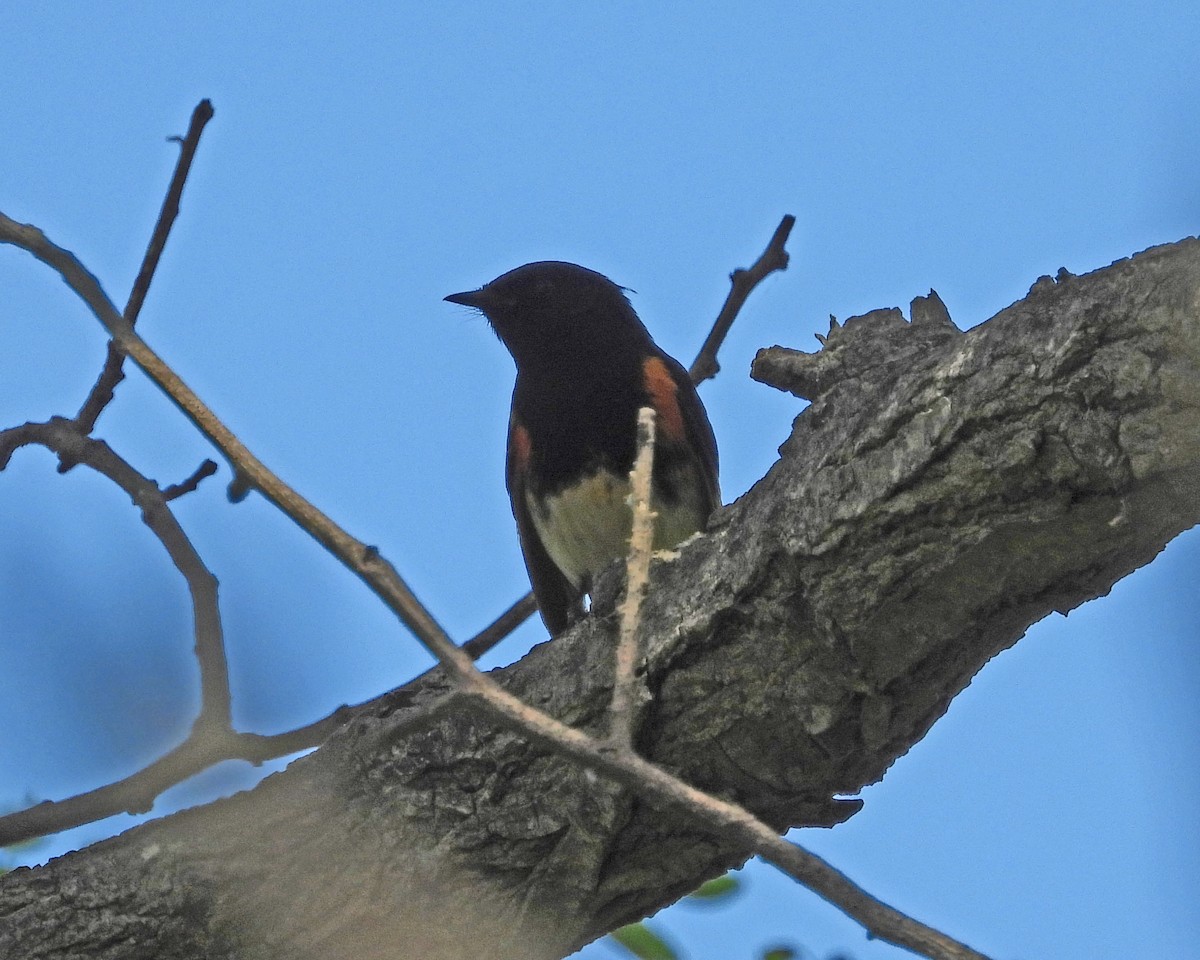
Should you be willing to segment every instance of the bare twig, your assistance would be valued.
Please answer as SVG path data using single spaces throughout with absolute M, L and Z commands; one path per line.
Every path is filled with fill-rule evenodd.
M 820 859 L 793 846 L 743 808 L 701 792 L 628 750 L 616 750 L 524 703 L 479 671 L 466 651 L 456 646 L 395 570 L 376 550 L 352 537 L 265 467 L 114 309 L 95 278 L 70 253 L 52 244 L 38 228 L 17 223 L 0 213 L 0 241 L 14 243 L 55 269 L 97 315 L 115 341 L 261 492 L 366 583 L 456 679 L 465 701 L 476 703 L 490 715 L 550 749 L 606 775 L 652 802 L 684 809 L 715 833 L 763 856 L 862 923 L 876 937 L 918 951 L 935 960 L 984 960 L 983 956 L 874 899 Z
M 326 717 L 297 729 L 272 736 L 216 729 L 194 730 L 183 743 L 130 776 L 102 787 L 58 801 L 45 801 L 29 808 L 0 817 L 0 848 L 125 813 L 135 814 L 149 811 L 159 796 L 169 788 L 218 763 L 229 760 L 244 760 L 254 765 L 316 747 L 353 718 L 383 704 L 391 696 L 387 694 L 362 704 L 340 707 Z M 426 706 L 413 711 L 400 723 L 389 728 L 389 734 L 412 733 L 444 713 L 455 703 L 453 694 L 432 701 Z
M 731 289 L 714 325 L 688 372 L 694 383 L 698 384 L 715 376 L 720 369 L 716 356 L 736 317 L 751 292 L 771 272 L 786 270 L 790 258 L 784 247 L 795 222 L 795 217 L 789 214 L 783 217 L 766 248 L 755 263 L 749 269 L 735 269 L 731 275 Z
M 162 491 L 164 501 L 171 501 L 196 490 L 202 480 L 216 473 L 218 469 L 218 465 L 210 459 L 205 459 L 190 476 L 181 483 L 170 485 Z
M 185 579 L 192 599 L 195 645 L 200 674 L 202 703 L 200 720 L 206 728 L 228 729 L 230 725 L 230 696 L 221 622 L 217 599 L 217 580 L 207 568 L 167 505 L 165 496 L 154 482 L 140 473 L 102 441 L 92 439 L 81 432 L 75 421 L 56 417 L 45 423 L 29 423 L 0 432 L 0 470 L 5 466 L 13 451 L 20 446 L 36 444 L 46 447 L 68 462 L 85 464 L 110 479 L 124 490 L 141 510 L 143 520 L 167 551 L 173 563 Z
M 230 503 L 240 503 L 255 489 L 252 479 L 234 465 L 234 474 L 227 488 L 227 497 Z
M 125 813 L 145 813 L 165 790 L 216 764 L 228 760 L 243 760 L 256 764 L 316 747 L 353 717 L 384 705 L 393 697 L 393 691 L 354 706 L 342 706 L 324 718 L 296 729 L 272 735 L 238 732 L 223 724 L 203 722 L 204 712 L 186 741 L 134 774 L 113 783 L 58 801 L 45 801 L 27 809 L 0 816 L 0 848 Z M 152 482 L 144 478 L 136 479 L 130 470 L 112 471 L 112 459 L 121 460 L 102 442 L 83 437 L 71 421 L 57 419 L 45 424 L 28 424 L 0 432 L 0 470 L 5 468 L 12 454 L 18 447 L 36 443 L 95 468 L 120 484 L 143 509 Z M 530 595 L 517 603 L 463 647 L 478 657 L 537 609 Z M 453 692 L 433 702 L 423 710 L 388 728 L 390 737 L 412 731 L 444 712 L 454 699 Z M 189 480 L 162 492 L 164 502 L 172 491 L 191 487 L 216 469 L 212 461 L 205 461 Z M 157 524 L 148 518 L 147 523 L 158 533 Z
M 683 806 L 687 812 L 707 820 L 720 835 L 747 843 L 758 855 L 849 914 L 879 937 L 932 956 L 963 960 L 980 959 L 981 955 L 877 901 L 825 861 L 810 852 L 779 837 L 776 832 L 739 806 L 728 804 L 668 776 L 661 784 L 660 802 Z M 647 693 L 637 674 L 641 603 L 648 585 L 655 515 L 650 506 L 655 426 L 653 408 L 642 408 L 638 417 L 638 454 L 630 477 L 633 520 L 626 570 L 626 595 L 620 606 L 620 624 L 612 699 L 610 708 L 608 746 L 619 757 L 632 763 L 639 760 L 633 748 L 637 710 Z M 644 782 L 632 786 L 645 796 Z
M 232 433 L 182 379 L 151 349 L 113 305 L 97 280 L 71 253 L 50 242 L 39 228 L 17 223 L 0 212 L 0 242 L 13 243 L 56 270 L 99 319 L 123 353 L 128 354 L 184 414 L 220 451 L 249 483 L 372 588 L 386 604 L 430 651 L 469 667 L 472 660 L 452 642 L 393 567 L 366 544 L 354 538 L 273 473 Z
M 393 690 L 358 704 L 341 706 L 323 718 L 293 730 L 270 735 L 197 727 L 183 743 L 137 772 L 121 780 L 59 801 L 45 801 L 27 809 L 0 816 L 0 848 L 101 820 L 116 814 L 146 812 L 164 791 L 220 762 L 242 759 L 255 765 L 316 747 L 356 716 L 372 713 L 387 706 L 396 695 Z M 512 606 L 494 622 L 462 646 L 477 659 L 537 610 L 531 593 Z M 387 735 L 393 739 L 414 732 L 426 723 L 447 712 L 457 698 L 452 690 L 405 719 L 388 727 Z M 0 432 L 0 470 L 5 466 L 19 435 L 12 430 Z M 406 686 L 410 687 L 421 682 L 419 677 Z
M 474 660 L 478 660 L 529 618 L 537 609 L 536 599 L 532 593 L 528 593 L 516 602 L 487 627 L 474 637 L 462 645 L 462 649 Z
M 647 589 L 653 542 L 655 514 L 650 504 L 655 435 L 655 413 L 652 407 L 639 409 L 637 425 L 637 455 L 630 477 L 632 520 L 630 543 L 626 568 L 626 593 L 620 607 L 620 632 L 616 650 L 614 683 L 610 710 L 609 743 L 619 749 L 632 749 L 638 711 L 646 695 L 644 684 L 638 676 L 640 614 L 642 601 Z
M 179 210 L 179 202 L 203 129 L 214 113 L 210 100 L 204 99 L 194 109 L 186 136 L 182 138 L 180 154 L 170 185 L 123 315 L 131 325 L 136 322 L 172 226 Z M 110 340 L 101 374 L 89 393 L 75 419 L 83 433 L 90 434 L 102 410 L 113 398 L 115 387 L 123 378 L 123 355 Z

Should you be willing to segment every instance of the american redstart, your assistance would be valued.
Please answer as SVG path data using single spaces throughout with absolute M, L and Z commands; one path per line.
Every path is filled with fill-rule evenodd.
M 619 286 L 599 273 L 570 263 L 549 261 L 519 266 L 475 291 L 453 294 L 444 299 L 480 310 L 513 357 L 517 370 L 508 432 L 507 485 L 529 576 L 544 621 L 552 636 L 566 629 L 583 612 L 582 598 L 590 591 L 592 579 L 611 562 L 625 555 L 630 534 L 629 476 L 636 454 L 637 409 L 650 405 L 656 412 L 657 432 L 652 479 L 651 508 L 656 511 L 654 549 L 669 549 L 701 529 L 720 502 L 717 446 L 707 415 L 686 369 L 657 346 Z

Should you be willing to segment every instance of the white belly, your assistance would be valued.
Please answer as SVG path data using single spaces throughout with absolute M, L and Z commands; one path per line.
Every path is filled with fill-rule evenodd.
M 630 491 L 629 480 L 601 470 L 576 487 L 549 498 L 540 507 L 527 495 L 527 505 L 537 533 L 549 556 L 576 589 L 584 589 L 592 577 L 613 561 L 627 554 L 632 522 L 632 511 L 628 500 Z M 698 505 L 662 511 L 655 497 L 650 505 L 657 513 L 653 545 L 656 550 L 673 547 L 701 527 L 705 519 Z

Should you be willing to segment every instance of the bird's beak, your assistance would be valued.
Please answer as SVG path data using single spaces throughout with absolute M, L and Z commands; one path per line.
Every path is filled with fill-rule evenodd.
M 444 297 L 445 301 L 470 307 L 477 309 L 483 309 L 485 298 L 484 290 L 478 290 L 452 294 Z

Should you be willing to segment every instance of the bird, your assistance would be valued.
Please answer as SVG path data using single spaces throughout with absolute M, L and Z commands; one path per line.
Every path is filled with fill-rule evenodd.
M 541 616 L 552 637 L 581 618 L 596 575 L 627 552 L 632 520 L 628 479 L 636 456 L 637 410 L 646 405 L 656 410 L 656 436 L 651 485 L 651 508 L 656 512 L 654 550 L 669 550 L 702 529 L 720 503 L 718 450 L 709 418 L 686 369 L 656 344 L 633 308 L 623 288 L 602 274 L 567 261 L 540 261 L 519 266 L 475 290 L 447 295 L 444 300 L 480 311 L 515 361 L 516 372 L 507 437 L 506 482 L 523 556 Z

